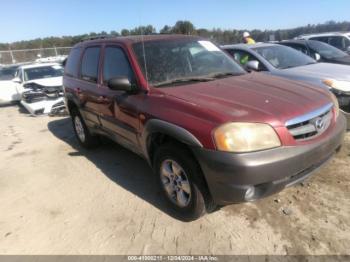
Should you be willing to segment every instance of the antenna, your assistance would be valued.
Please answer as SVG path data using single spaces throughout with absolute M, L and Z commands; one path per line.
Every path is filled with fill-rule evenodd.
M 145 70 L 146 86 L 147 90 L 149 88 L 148 77 L 148 72 L 147 68 L 146 55 L 144 41 L 144 31 L 142 26 L 140 24 L 141 33 L 142 49 L 143 53 L 143 57 Z

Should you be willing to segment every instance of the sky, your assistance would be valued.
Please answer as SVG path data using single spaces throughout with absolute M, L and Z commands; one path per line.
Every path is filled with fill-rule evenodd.
M 250 30 L 255 29 L 281 29 L 292 28 L 309 24 L 323 23 L 330 20 L 341 21 L 349 21 L 350 0 L 215 0 L 126 0 L 122 1 L 116 0 L 101 0 L 97 1 L 81 0 L 58 0 L 54 1 L 46 0 L 0 0 L 0 42 L 11 42 L 52 36 L 75 35 L 93 32 L 109 31 L 114 30 L 120 32 L 123 28 L 131 29 L 137 26 L 152 24 L 158 31 L 165 25 L 174 25 L 177 20 L 189 20 L 198 28 L 246 29 Z

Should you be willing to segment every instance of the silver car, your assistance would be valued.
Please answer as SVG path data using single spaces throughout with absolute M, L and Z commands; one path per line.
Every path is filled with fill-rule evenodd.
M 344 65 L 325 63 L 318 63 L 314 60 L 306 55 L 289 47 L 276 44 L 265 43 L 250 45 L 243 44 L 222 46 L 233 58 L 249 71 L 258 71 L 264 73 L 299 81 L 303 81 L 328 89 L 334 93 L 338 99 L 340 108 L 347 118 L 348 122 L 348 129 L 350 129 L 350 66 Z

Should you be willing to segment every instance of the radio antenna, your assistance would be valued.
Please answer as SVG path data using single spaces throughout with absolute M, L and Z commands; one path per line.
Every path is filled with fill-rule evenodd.
M 140 24 L 141 33 L 142 49 L 143 55 L 143 59 L 145 71 L 146 85 L 147 90 L 149 88 L 148 77 L 147 64 L 146 59 L 146 55 L 144 41 L 144 31 L 142 26 Z

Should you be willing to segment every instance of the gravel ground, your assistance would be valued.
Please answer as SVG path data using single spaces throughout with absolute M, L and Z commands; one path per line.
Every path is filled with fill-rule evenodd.
M 106 143 L 94 151 L 83 150 L 75 140 L 69 117 L 31 117 L 16 106 L 0 107 L 0 254 L 223 254 L 350 254 L 350 134 L 347 135 L 342 149 L 332 161 L 303 184 L 287 189 L 278 194 L 256 202 L 227 206 L 194 222 L 185 223 L 173 218 L 165 207 L 154 184 L 151 171 L 145 161 L 132 153 L 113 143 Z

